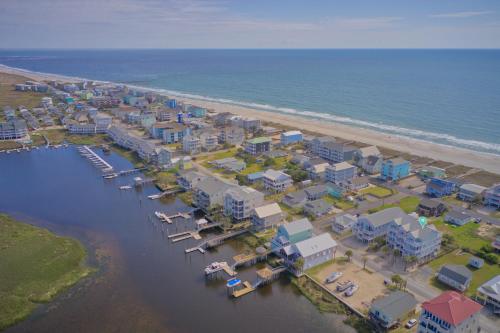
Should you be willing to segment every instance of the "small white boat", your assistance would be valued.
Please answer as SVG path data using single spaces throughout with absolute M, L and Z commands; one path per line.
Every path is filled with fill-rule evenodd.
M 112 175 L 107 175 L 102 178 L 106 179 L 112 179 L 118 177 L 118 175 L 116 174 L 110 174 Z
M 334 272 L 328 276 L 325 280 L 326 283 L 332 283 L 336 281 L 341 277 L 342 277 L 343 273 L 341 272 Z
M 205 267 L 205 274 L 208 275 L 215 272 L 222 270 L 224 265 L 228 265 L 227 264 L 226 262 L 214 262 Z
M 127 190 L 132 189 L 132 187 L 128 185 L 124 185 L 126 186 L 120 186 L 119 189 L 122 190 Z

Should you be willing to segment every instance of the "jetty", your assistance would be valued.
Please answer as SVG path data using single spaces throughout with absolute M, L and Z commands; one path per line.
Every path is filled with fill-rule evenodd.
M 152 195 L 149 195 L 148 198 L 153 200 L 161 198 L 164 196 L 169 195 L 170 195 L 185 191 L 181 188 L 172 188 L 174 189 L 167 190 L 161 193 Z
M 257 277 L 256 281 L 253 284 L 248 281 L 243 282 L 242 288 L 233 287 L 230 293 L 233 297 L 238 298 L 242 296 L 246 295 L 256 290 L 258 287 L 266 285 L 279 278 L 280 274 L 286 271 L 288 269 L 284 266 L 279 266 L 275 268 L 266 267 L 257 271 L 256 273 Z
M 142 171 L 148 169 L 145 167 L 141 167 L 143 168 L 136 168 L 128 170 L 122 170 L 122 171 L 105 174 L 103 176 L 104 178 L 108 177 L 113 178 L 120 176 L 128 175 L 141 172 Z
M 165 222 L 169 224 L 172 224 L 173 223 L 173 219 L 178 218 L 182 218 L 187 219 L 191 218 L 191 215 L 189 213 L 185 213 L 179 212 L 173 215 L 171 215 L 169 216 L 164 213 L 157 211 L 154 212 L 155 216 L 163 222 Z
M 107 162 L 98 155 L 91 149 L 87 146 L 85 145 L 77 148 L 80 154 L 88 159 L 97 167 L 101 168 L 103 172 L 109 172 L 113 171 L 113 167 Z
M 241 229 L 243 230 L 239 230 L 226 233 L 219 235 L 214 236 L 206 240 L 194 247 L 185 250 L 186 253 L 190 253 L 195 251 L 199 249 L 200 248 L 204 250 L 211 248 L 213 248 L 221 244 L 227 239 L 238 236 L 247 232 L 249 231 L 246 229 Z

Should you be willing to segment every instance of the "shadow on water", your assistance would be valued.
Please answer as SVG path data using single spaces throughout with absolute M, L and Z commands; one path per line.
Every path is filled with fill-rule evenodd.
M 154 211 L 159 210 L 172 214 L 190 209 L 176 198 L 166 201 L 148 200 L 147 195 L 158 192 L 152 185 L 140 190 L 119 191 L 118 186 L 130 184 L 134 176 L 119 177 L 112 180 L 103 180 L 100 172 L 72 148 L 55 150 L 44 150 L 0 156 L 0 175 L 8 175 L 0 177 L 0 211 L 8 213 L 23 221 L 47 228 L 57 233 L 74 237 L 82 241 L 89 251 L 89 264 L 98 268 L 97 274 L 85 279 L 50 303 L 41 306 L 25 321 L 7 330 L 7 332 L 134 332 L 231 332 L 236 329 L 241 332 L 274 332 L 282 330 L 293 332 L 354 332 L 342 323 L 342 317 L 321 313 L 293 288 L 285 277 L 238 300 L 228 299 L 223 280 L 206 282 L 202 270 L 209 263 L 218 260 L 228 261 L 243 248 L 242 242 L 232 241 L 204 255 L 197 253 L 186 255 L 183 250 L 197 243 L 192 239 L 173 244 L 167 238 L 168 233 L 192 228 L 194 221 L 177 220 L 171 225 L 163 224 L 154 217 Z M 118 170 L 130 168 L 130 163 L 116 154 L 103 157 Z M 241 269 L 239 278 L 251 280 L 255 275 L 255 267 Z

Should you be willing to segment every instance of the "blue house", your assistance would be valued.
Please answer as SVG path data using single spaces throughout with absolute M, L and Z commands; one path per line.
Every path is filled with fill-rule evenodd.
M 174 99 L 168 99 L 165 103 L 165 105 L 169 107 L 171 109 L 175 109 L 177 106 L 177 101 Z
M 282 133 L 281 136 L 280 141 L 282 145 L 287 145 L 295 143 L 302 142 L 303 141 L 303 137 L 301 132 L 296 130 L 292 131 L 290 131 Z
M 247 175 L 247 180 L 252 183 L 258 181 L 262 180 L 264 173 L 265 172 L 256 172 Z
M 455 183 L 445 180 L 437 178 L 431 178 L 426 187 L 426 192 L 429 196 L 434 197 L 439 197 L 448 196 L 452 194 L 455 190 L 456 189 L 455 184 Z
M 395 158 L 383 161 L 381 169 L 381 173 L 380 178 L 387 181 L 396 181 L 402 178 L 409 176 L 410 170 L 410 162 L 398 157 L 399 158 Z
M 190 106 L 188 110 L 189 113 L 192 117 L 197 118 L 202 118 L 206 116 L 207 110 L 204 108 L 196 106 Z
M 312 235 L 313 228 L 311 224 L 307 218 L 303 218 L 292 222 L 282 224 L 278 228 L 276 236 L 272 239 L 272 246 L 273 250 L 279 249 L 283 247 L 288 245 L 297 243 L 304 240 L 311 238 L 313 234 Z
M 342 187 L 331 182 L 327 182 L 325 185 L 327 189 L 328 195 L 329 195 L 335 198 L 339 199 L 343 197 L 345 193 L 345 188 Z

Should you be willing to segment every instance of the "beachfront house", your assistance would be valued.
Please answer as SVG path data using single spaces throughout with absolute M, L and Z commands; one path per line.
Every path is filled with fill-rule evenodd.
M 354 157 L 354 153 L 358 148 L 343 143 L 328 141 L 320 143 L 318 156 L 332 163 L 338 163 L 352 160 Z
M 500 183 L 494 185 L 488 189 L 484 192 L 484 204 L 487 206 L 493 207 L 499 209 L 500 209 Z
M 224 197 L 224 213 L 226 216 L 230 216 L 233 220 L 238 222 L 249 218 L 255 208 L 262 205 L 264 201 L 264 194 L 250 187 L 235 186 L 230 188 L 225 192 Z
M 192 190 L 196 187 L 198 183 L 207 178 L 207 176 L 193 170 L 194 171 L 188 171 L 180 172 L 177 178 L 177 182 L 183 189 L 187 191 Z
M 292 186 L 293 182 L 291 176 L 283 172 L 272 169 L 269 169 L 264 172 L 263 176 L 264 186 L 266 190 L 271 191 L 276 193 L 285 191 L 288 188 Z
M 189 130 L 185 125 L 177 123 L 167 123 L 170 125 L 166 125 L 163 127 L 162 138 L 164 143 L 167 144 L 171 144 L 181 142 L 184 136 L 189 134 Z
M 367 146 L 369 147 L 358 148 L 354 153 L 354 160 L 355 164 L 368 174 L 375 174 L 379 173 L 381 168 L 382 162 L 382 155 L 376 146 Z
M 233 186 L 213 177 L 208 177 L 200 181 L 197 185 L 194 190 L 194 202 L 195 206 L 208 213 L 213 209 L 219 207 L 223 208 L 224 204 L 224 195 L 227 190 Z
M 427 182 L 426 187 L 426 192 L 430 197 L 434 197 L 438 198 L 451 195 L 455 192 L 456 188 L 455 183 L 450 181 L 438 178 L 432 178 Z
M 335 233 L 339 234 L 343 234 L 351 230 L 354 225 L 355 225 L 357 221 L 357 217 L 350 214 L 346 214 L 342 215 L 337 215 L 333 220 L 332 225 L 332 229 Z
M 498 275 L 481 285 L 477 290 L 478 300 L 491 309 L 494 314 L 500 315 L 500 275 Z
M 194 106 L 190 106 L 187 110 L 191 117 L 197 118 L 201 118 L 205 117 L 207 113 L 207 109 L 202 107 Z
M 243 117 L 239 116 L 232 116 L 231 119 L 231 123 L 244 129 L 248 131 L 256 131 L 260 129 L 261 127 L 261 119 Z
M 436 276 L 439 281 L 453 288 L 463 292 L 468 288 L 472 280 L 472 273 L 466 266 L 460 265 L 448 264 L 441 267 Z
M 353 180 L 356 175 L 356 167 L 346 162 L 341 162 L 330 166 L 326 167 L 325 173 L 325 177 L 326 181 L 330 182 L 343 187 L 348 187 L 349 182 Z
M 286 146 L 286 145 L 298 143 L 303 141 L 303 137 L 301 132 L 297 130 L 292 130 L 294 131 L 289 131 L 282 133 L 280 137 L 280 141 L 281 145 Z
M 418 171 L 418 175 L 423 179 L 427 179 L 432 178 L 442 179 L 446 177 L 446 174 L 445 169 L 440 168 L 433 166 L 425 166 Z
M 465 212 L 455 211 L 452 210 L 445 215 L 444 220 L 445 222 L 460 226 L 464 225 L 472 221 L 474 221 L 474 218 Z
M 252 213 L 251 216 L 253 226 L 256 231 L 260 231 L 266 229 L 271 228 L 281 223 L 283 220 L 284 215 L 280 207 L 277 203 L 271 203 L 269 204 L 263 205 L 255 208 Z
M 479 185 L 473 184 L 467 183 L 469 184 L 464 184 L 460 186 L 459 191 L 457 195 L 457 198 L 462 200 L 468 202 L 482 201 L 484 192 L 488 189 L 487 188 Z
M 271 150 L 271 139 L 267 137 L 257 137 L 259 138 L 254 138 L 246 141 L 244 149 L 248 154 L 255 155 L 253 156 L 262 154 Z
M 437 217 L 441 215 L 445 212 L 446 208 L 446 206 L 442 203 L 440 201 L 428 199 L 424 198 L 425 199 L 422 199 L 418 205 L 416 210 L 417 214 L 429 217 Z
M 383 161 L 381 168 L 381 172 L 380 177 L 382 180 L 389 181 L 397 181 L 410 175 L 410 162 L 398 157 L 399 158 L 395 158 Z
M 453 291 L 447 291 L 431 300 L 423 302 L 421 306 L 422 310 L 420 314 L 417 333 L 435 333 L 439 332 L 448 333 L 462 333 L 469 332 L 477 333 L 481 332 L 479 315 L 482 308 L 480 304 L 457 292 Z
M 415 297 L 411 293 L 400 291 L 395 291 L 385 296 L 383 296 L 373 301 L 369 311 L 369 316 L 372 321 L 386 329 L 389 329 L 399 324 L 402 324 L 405 319 L 415 312 L 415 308 L 418 303 Z
M 13 119 L 6 122 L 0 123 L 0 140 L 8 140 L 17 139 L 25 137 L 28 133 L 28 129 L 25 120 Z

